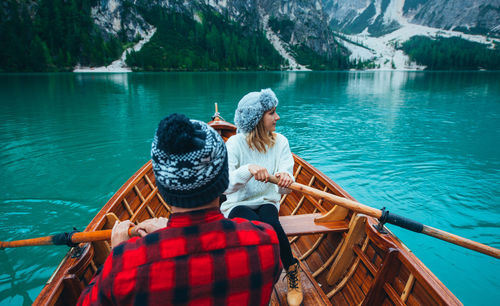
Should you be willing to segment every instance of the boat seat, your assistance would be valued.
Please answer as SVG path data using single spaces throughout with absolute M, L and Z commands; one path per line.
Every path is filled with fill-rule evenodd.
M 320 233 L 337 232 L 344 232 L 348 230 L 348 222 L 344 220 L 338 221 L 330 221 L 326 222 L 316 223 L 315 220 L 323 215 L 319 213 L 314 213 L 312 214 L 305 214 L 289 216 L 280 216 L 279 219 L 282 226 L 287 236 L 294 236 L 316 234 Z

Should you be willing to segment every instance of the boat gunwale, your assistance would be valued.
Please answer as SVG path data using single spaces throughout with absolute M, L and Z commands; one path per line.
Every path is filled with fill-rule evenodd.
M 395 235 L 390 231 L 386 234 L 379 233 L 375 228 L 379 220 L 367 215 L 366 234 L 372 237 L 376 237 L 375 240 L 387 246 L 394 246 L 399 252 L 398 256 L 402 263 L 426 289 L 436 293 L 444 303 L 451 304 L 461 305 L 461 303 L 453 294 L 429 268 Z M 63 282 L 65 278 L 74 275 L 72 270 L 81 265 L 81 261 L 86 259 L 83 257 L 74 259 L 67 255 L 72 252 L 73 248 L 68 251 L 60 264 L 35 300 L 33 305 L 44 304 L 54 301 L 54 295 L 57 300 L 64 288 Z M 150 159 L 124 183 L 114 194 L 94 217 L 85 229 L 85 231 L 93 231 L 102 228 L 106 222 L 105 218 L 107 213 L 113 210 L 133 188 L 133 187 L 151 171 L 152 164 Z M 292 152 L 295 159 L 314 176 L 318 179 L 333 192 L 337 193 L 348 199 L 355 200 L 351 195 L 329 177 L 305 160 Z M 230 123 L 223 121 L 211 121 L 210 124 L 220 131 L 234 132 L 237 128 Z M 350 210 L 346 219 L 351 219 L 355 212 Z M 85 244 L 88 252 L 90 244 Z
M 380 233 L 377 229 L 379 222 L 377 219 L 367 215 L 366 232 L 370 239 L 376 243 L 380 243 L 387 248 L 394 248 L 399 251 L 398 256 L 402 263 L 419 282 L 424 287 L 428 290 L 436 292 L 442 302 L 451 305 L 463 305 L 458 299 L 441 281 L 402 241 L 389 230 L 384 227 L 387 232 L 386 234 Z M 435 289 L 439 287 L 439 291 Z
M 85 258 L 84 254 L 77 258 L 73 258 L 71 255 L 75 248 L 70 248 L 61 262 L 48 280 L 35 300 L 33 304 L 34 305 L 42 304 L 43 305 L 52 300 L 54 295 L 61 290 L 62 282 L 66 275 L 72 275 L 71 271 L 77 267 Z M 99 230 L 99 227 L 102 227 L 105 215 L 113 209 L 133 187 L 141 179 L 147 174 L 151 166 L 151 160 L 149 160 L 124 183 L 117 191 L 106 203 L 97 214 L 90 222 L 85 229 L 84 232 Z M 88 252 L 90 248 L 88 242 L 84 252 Z
M 91 221 L 87 227 L 86 227 L 85 231 L 94 231 L 99 229 L 106 214 L 112 211 L 114 207 L 120 203 L 129 191 L 131 191 L 136 184 L 149 172 L 152 166 L 151 160 L 149 160 L 131 177 L 121 186 L 118 190 L 108 201 Z

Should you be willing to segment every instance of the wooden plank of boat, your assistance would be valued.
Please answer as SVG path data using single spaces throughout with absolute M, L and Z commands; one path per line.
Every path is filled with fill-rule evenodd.
M 283 197 L 280 212 L 281 220 L 288 232 L 293 252 L 301 261 L 302 270 L 301 274 L 305 296 L 303 305 L 327 305 L 331 304 L 354 305 L 392 304 L 403 305 L 459 305 L 460 301 L 444 286 L 434 274 L 390 232 L 383 234 L 377 231 L 374 226 L 378 223 L 374 218 L 362 216 L 323 200 L 317 200 L 294 191 Z M 85 231 L 92 231 L 112 228 L 114 217 L 122 220 L 129 219 L 136 223 L 152 217 L 169 216 L 170 212 L 168 204 L 163 201 L 157 190 L 151 165 L 149 161 L 127 181 L 90 222 Z M 105 241 L 81 244 L 78 248 L 72 248 L 64 258 L 35 301 L 33 305 L 71 305 L 75 304 L 81 291 L 90 281 L 98 267 L 103 263 L 110 251 L 109 243 Z M 294 175 L 296 182 L 346 198 L 353 199 L 348 193 L 330 179 L 298 156 L 294 155 L 295 162 Z M 236 132 L 235 125 L 216 119 L 209 124 L 217 130 L 225 140 Z M 279 281 L 275 286 L 270 305 L 286 305 L 286 283 Z M 333 224 L 315 224 L 314 220 L 321 213 Z
M 279 216 L 280 222 L 287 236 L 294 236 L 315 234 L 333 232 L 344 232 L 348 230 L 348 224 L 345 220 L 339 221 L 334 221 L 318 223 L 314 221 L 323 215 L 319 213 L 314 213 L 312 214 L 308 214 L 289 216 Z

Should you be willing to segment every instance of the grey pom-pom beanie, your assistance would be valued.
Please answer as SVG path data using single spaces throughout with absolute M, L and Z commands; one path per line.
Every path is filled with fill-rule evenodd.
M 263 89 L 259 92 L 251 92 L 247 94 L 239 101 L 238 106 L 235 112 L 234 122 L 237 127 L 238 132 L 249 133 L 255 128 L 265 112 L 277 106 L 278 104 L 278 100 L 274 92 L 270 88 L 266 89 Z

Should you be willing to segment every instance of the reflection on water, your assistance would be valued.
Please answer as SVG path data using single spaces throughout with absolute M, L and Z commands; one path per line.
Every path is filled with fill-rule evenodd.
M 88 207 L 80 203 L 58 200 L 32 199 L 11 200 L 0 201 L 0 236 L 2 240 L 16 240 L 46 236 L 61 232 L 70 232 L 75 225 L 82 231 L 85 225 L 78 226 L 80 217 L 88 213 Z M 52 274 L 57 264 L 67 251 L 67 247 L 46 246 L 24 248 L 15 248 L 0 250 L 0 304 L 31 305 L 44 284 Z
M 361 202 L 379 208 L 383 206 L 394 212 L 447 231 L 499 248 L 500 188 L 500 128 L 500 73 L 354 72 L 282 72 L 251 73 L 37 74 L 0 75 L 0 142 L 2 146 L 0 153 L 0 239 L 11 240 L 43 236 L 71 230 L 74 226 L 82 230 L 109 198 L 149 157 L 150 144 L 158 122 L 169 113 L 180 112 L 207 122 L 214 111 L 214 102 L 218 102 L 221 115 L 231 122 L 238 100 L 247 92 L 269 87 L 274 89 L 280 101 L 278 131 L 288 137 L 293 151 L 321 170 Z M 466 305 L 490 304 L 500 298 L 499 266 L 496 260 L 434 239 L 390 227 Z M 11 249 L 0 251 L 0 304 L 31 304 L 67 250 L 63 247 L 34 247 L 29 249 Z
M 5 251 L 0 251 L 0 268 L 3 272 L 0 276 L 0 285 L 6 285 L 10 286 L 10 290 L 4 290 L 0 291 L 0 301 L 8 301 L 13 304 L 24 305 L 31 305 L 33 301 L 27 292 L 23 283 L 24 282 L 23 277 L 18 277 L 18 274 L 14 268 L 14 266 L 9 258 L 9 254 Z

